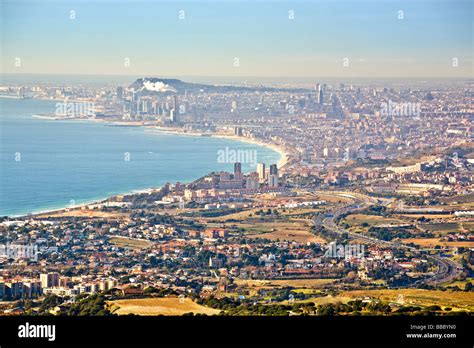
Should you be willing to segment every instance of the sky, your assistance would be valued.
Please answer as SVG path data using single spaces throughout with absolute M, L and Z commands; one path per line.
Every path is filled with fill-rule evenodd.
M 473 0 L 378 0 L 250 1 L 161 1 L 157 0 L 119 1 L 0 0 L 0 73 L 16 73 L 183 76 L 352 77 L 473 77 Z

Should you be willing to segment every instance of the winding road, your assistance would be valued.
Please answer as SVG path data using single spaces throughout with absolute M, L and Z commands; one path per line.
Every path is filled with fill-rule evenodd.
M 351 232 L 342 228 L 335 223 L 336 219 L 343 214 L 349 214 L 356 213 L 363 210 L 372 205 L 379 204 L 386 206 L 393 201 L 389 199 L 379 199 L 356 193 L 339 192 L 335 192 L 334 195 L 352 199 L 353 203 L 345 205 L 333 212 L 333 214 L 327 214 L 323 217 L 318 217 L 314 220 L 315 226 L 322 226 L 329 230 L 341 235 L 345 234 L 349 237 L 356 239 L 363 240 L 370 243 L 386 246 L 395 249 L 405 249 L 420 252 L 426 257 L 434 261 L 438 266 L 437 273 L 429 278 L 413 282 L 412 286 L 418 285 L 422 283 L 432 285 L 436 285 L 448 282 L 452 280 L 462 272 L 462 266 L 452 260 L 441 255 L 431 255 L 423 249 L 420 249 L 397 242 L 386 241 L 357 233 Z

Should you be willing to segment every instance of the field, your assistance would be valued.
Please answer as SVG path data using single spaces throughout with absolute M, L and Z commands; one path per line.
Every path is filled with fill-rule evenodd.
M 474 310 L 474 292 L 461 292 L 429 290 L 415 289 L 398 289 L 396 290 L 361 290 L 341 292 L 340 296 L 344 299 L 348 297 L 355 298 L 363 298 L 367 297 L 374 298 L 386 301 L 399 302 L 403 299 L 404 305 L 418 305 L 425 306 L 438 305 L 441 307 L 448 307 L 454 310 Z
M 133 314 L 147 316 L 165 315 L 166 316 L 179 316 L 191 312 L 197 314 L 201 314 L 212 315 L 220 313 L 220 311 L 200 305 L 187 298 L 149 298 L 145 299 L 129 299 L 112 301 L 108 303 L 110 310 L 116 314 L 121 315 Z
M 470 221 L 466 222 L 462 222 L 460 223 L 463 229 L 466 231 L 470 232 L 474 232 L 474 221 Z
M 339 302 L 342 303 L 346 303 L 354 299 L 348 296 L 335 296 L 327 295 L 329 296 L 320 297 L 308 298 L 310 299 L 302 300 L 295 301 L 293 302 L 300 303 L 313 303 L 316 305 L 322 305 L 332 303 L 334 304 Z M 287 300 L 281 302 L 281 304 L 287 305 L 291 303 Z
M 412 243 L 418 245 L 422 247 L 434 247 L 438 245 L 444 247 L 474 247 L 474 242 L 465 241 L 449 242 L 444 241 L 440 241 L 439 238 L 409 238 L 400 240 L 404 243 Z
M 253 224 L 247 227 L 241 226 L 244 227 L 248 238 L 263 238 L 271 240 L 294 241 L 301 243 L 313 242 L 314 243 L 320 243 L 324 244 L 326 242 L 320 237 L 316 236 L 310 232 L 309 227 L 304 222 L 292 220 L 291 222 L 269 222 Z
M 107 218 L 120 219 L 128 218 L 127 214 L 116 212 L 105 212 L 96 210 L 82 209 L 72 209 L 68 211 L 66 210 L 60 210 L 53 212 L 41 214 L 37 215 L 44 218 L 51 217 L 77 217 L 98 218 Z
M 254 287 L 257 288 L 282 287 L 307 288 L 311 288 L 315 289 L 323 287 L 325 285 L 333 283 L 335 279 L 291 279 L 269 280 L 248 280 L 236 279 L 235 283 L 240 286 Z
M 453 214 L 449 213 L 441 213 L 431 214 L 425 213 L 427 214 L 419 213 L 420 214 L 412 213 L 405 213 L 401 214 L 396 214 L 393 216 L 398 216 L 404 218 L 410 218 L 408 219 L 414 220 L 418 219 L 422 217 L 429 219 L 448 219 L 453 217 Z
M 114 244 L 119 247 L 133 249 L 141 249 L 149 247 L 154 244 L 151 242 L 146 240 L 136 239 L 131 239 L 126 237 L 114 236 L 109 239 L 109 242 Z
M 460 230 L 459 226 L 457 223 L 453 222 L 454 223 L 442 223 L 426 224 L 420 225 L 421 228 L 434 232 L 445 232 L 443 233 L 452 232 L 459 232 Z
M 474 193 L 471 193 L 463 195 L 458 195 L 451 197 L 444 198 L 440 198 L 440 201 L 451 204 L 452 203 L 456 204 L 459 203 L 470 203 L 474 202 Z
M 357 224 L 359 225 L 365 223 L 369 224 L 371 226 L 375 226 L 385 224 L 400 224 L 405 222 L 398 219 L 390 218 L 386 218 L 381 216 L 361 214 L 350 214 L 352 215 L 348 215 L 345 219 L 346 222 L 352 225 Z
M 254 215 L 256 211 L 261 210 L 256 208 L 254 209 L 250 209 L 243 211 L 235 213 L 228 214 L 226 215 L 209 218 L 201 218 L 202 220 L 223 221 L 223 222 L 229 220 L 237 220 L 241 221 L 249 218 L 250 215 Z

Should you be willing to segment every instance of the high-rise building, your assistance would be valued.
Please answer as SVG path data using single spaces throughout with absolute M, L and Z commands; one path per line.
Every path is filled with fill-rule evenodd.
M 132 102 L 137 102 L 137 101 L 139 98 L 140 97 L 139 92 L 138 92 L 134 90 L 132 92 Z
M 325 147 L 323 150 L 323 157 L 327 157 L 325 158 L 329 157 L 329 148 Z
M 123 99 L 123 87 L 119 87 L 121 86 L 117 87 L 117 100 L 122 101 Z
M 323 98 L 324 100 L 323 94 L 323 90 L 321 85 L 319 84 L 317 84 L 316 87 L 316 100 L 318 104 L 322 105 L 323 103 Z
M 5 296 L 5 285 L 3 281 L 1 282 L 0 283 L 0 299 L 3 299 Z
M 21 98 L 25 98 L 26 92 L 26 88 L 22 86 L 18 88 L 18 97 Z
M 240 173 L 238 174 L 242 173 L 241 168 L 241 164 L 240 162 L 236 162 L 235 164 L 234 162 L 234 174 Z
M 258 163 L 257 166 L 257 172 L 260 180 L 265 180 L 265 163 Z
M 272 174 L 269 175 L 268 185 L 273 188 L 278 187 L 278 175 Z
M 234 135 L 241 136 L 243 135 L 243 132 L 242 127 L 234 127 Z
M 41 287 L 44 288 L 55 287 L 59 285 L 59 274 L 55 272 L 51 272 L 51 273 L 44 274 L 40 274 Z
M 268 174 L 273 175 L 277 175 L 278 177 L 278 169 L 276 164 L 272 164 L 271 166 L 270 164 L 270 173 Z
M 178 123 L 179 121 L 178 113 L 173 109 L 171 109 L 170 112 L 170 121 L 173 123 Z
M 178 97 L 177 95 L 173 95 L 171 109 L 174 109 L 175 111 L 176 114 L 178 110 Z
M 259 188 L 259 176 L 257 172 L 251 172 L 247 178 L 246 177 L 245 185 L 247 189 L 255 189 Z

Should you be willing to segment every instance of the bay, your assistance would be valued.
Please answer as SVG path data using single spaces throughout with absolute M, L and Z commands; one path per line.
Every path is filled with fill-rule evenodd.
M 130 192 L 160 186 L 168 182 L 188 182 L 214 171 L 233 171 L 233 163 L 219 163 L 217 152 L 226 148 L 238 150 L 257 150 L 257 162 L 277 163 L 281 155 L 270 148 L 243 142 L 219 138 L 180 135 L 152 132 L 142 127 L 113 127 L 102 123 L 86 121 L 54 120 L 34 118 L 33 114 L 54 114 L 56 102 L 47 100 L 0 98 L 0 216 L 12 216 L 65 207 L 72 203 L 81 204 L 105 198 L 112 195 Z M 244 162 L 241 167 L 245 172 L 255 170 L 255 166 Z

